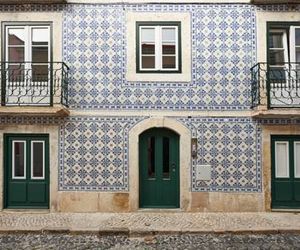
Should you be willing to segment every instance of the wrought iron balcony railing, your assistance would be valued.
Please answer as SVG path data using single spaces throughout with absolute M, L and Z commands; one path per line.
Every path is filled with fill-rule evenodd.
M 251 88 L 252 104 L 252 108 L 260 105 L 265 106 L 269 109 L 270 108 L 285 108 L 300 107 L 300 63 L 284 63 L 279 66 L 275 66 L 265 63 L 258 63 L 251 68 L 252 82 Z
M 52 106 L 55 104 L 61 104 L 67 107 L 68 105 L 68 74 L 69 68 L 64 62 L 41 62 L 37 63 L 27 62 L 1 62 L 1 69 L 0 67 L 1 75 L 1 106 Z

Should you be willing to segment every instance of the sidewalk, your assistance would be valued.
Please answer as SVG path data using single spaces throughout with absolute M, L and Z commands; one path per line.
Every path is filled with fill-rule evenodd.
M 154 212 L 118 213 L 42 213 L 36 212 L 32 213 L 12 212 L 5 211 L 0 213 L 0 233 L 20 231 L 25 232 L 37 231 L 41 232 L 82 233 L 86 232 L 104 234 L 126 234 L 130 236 L 134 236 L 154 234 L 181 233 L 206 233 L 210 232 L 215 233 L 267 233 L 290 232 L 300 232 L 300 214 L 292 213 L 280 213 L 276 212 L 270 213 L 188 213 L 170 212 L 166 213 Z

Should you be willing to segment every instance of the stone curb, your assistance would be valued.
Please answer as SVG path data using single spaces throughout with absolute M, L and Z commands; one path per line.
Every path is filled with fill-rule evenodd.
M 140 229 L 141 230 L 125 228 L 113 228 L 89 229 L 80 228 L 76 229 L 73 229 L 61 227 L 47 227 L 40 229 L 16 229 L 0 228 L 0 234 L 19 233 L 31 233 L 54 234 L 97 234 L 101 236 L 120 235 L 131 237 L 143 237 L 161 235 L 171 235 L 194 234 L 284 234 L 289 233 L 300 234 L 300 228 L 294 229 L 262 229 L 251 229 L 217 230 L 164 230 L 160 230 L 150 229 L 146 230 Z

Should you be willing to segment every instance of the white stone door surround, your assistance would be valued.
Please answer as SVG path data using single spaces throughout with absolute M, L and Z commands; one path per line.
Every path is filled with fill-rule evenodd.
M 165 128 L 170 129 L 177 133 L 180 137 L 180 209 L 183 211 L 188 211 L 190 207 L 191 199 L 190 177 L 191 163 L 191 134 L 189 129 L 181 123 L 173 118 L 161 117 L 150 117 L 140 122 L 133 127 L 129 132 L 129 211 L 137 211 L 139 208 L 139 135 L 145 131 L 151 128 Z

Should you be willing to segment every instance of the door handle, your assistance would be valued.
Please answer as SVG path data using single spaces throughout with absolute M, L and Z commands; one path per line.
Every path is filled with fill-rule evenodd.
M 176 170 L 176 164 L 174 163 L 170 166 L 172 166 L 172 171 L 175 172 Z

